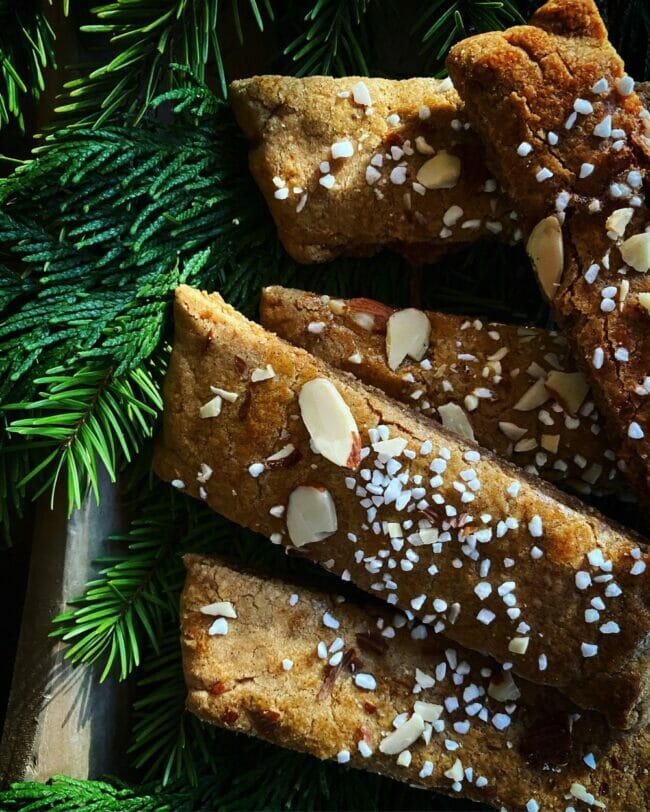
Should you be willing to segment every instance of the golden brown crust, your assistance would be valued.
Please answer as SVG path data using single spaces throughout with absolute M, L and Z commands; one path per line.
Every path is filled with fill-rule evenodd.
M 643 234 L 649 219 L 645 190 L 649 150 L 649 117 L 607 36 L 593 0 L 555 0 L 541 7 L 529 25 L 467 39 L 453 48 L 448 61 L 450 73 L 465 102 L 468 115 L 484 141 L 489 162 L 516 204 L 527 236 L 542 218 L 555 217 L 560 222 L 564 257 L 561 276 L 551 295 L 556 320 L 576 349 L 576 359 L 593 383 L 594 396 L 618 444 L 620 457 L 644 502 L 650 497 L 650 311 L 642 303 L 650 291 L 650 276 L 623 253 L 628 238 Z M 628 218 L 618 234 L 609 217 L 615 212 Z M 554 173 L 539 181 L 539 171 Z M 549 132 L 556 135 L 557 143 L 549 144 Z
M 250 168 L 266 199 L 278 229 L 279 236 L 288 252 L 300 262 L 320 262 L 342 255 L 372 255 L 387 246 L 404 254 L 414 263 L 432 261 L 448 250 L 486 236 L 512 237 L 517 223 L 510 217 L 512 209 L 486 170 L 477 138 L 466 129 L 459 98 L 449 83 L 433 79 L 393 80 L 357 77 L 347 78 L 260 76 L 231 83 L 230 98 L 237 119 L 251 143 Z M 426 189 L 415 182 L 419 168 L 434 152 L 447 151 L 460 159 L 460 176 L 450 189 Z M 352 157 L 332 159 L 331 146 L 336 142 L 349 139 L 354 151 Z M 371 108 L 355 102 L 351 90 L 360 81 L 370 92 Z M 330 173 L 335 180 L 334 188 L 323 188 L 319 180 Z M 405 180 L 391 174 L 399 163 L 405 165 Z M 447 215 L 447 226 L 442 219 L 452 206 L 460 206 L 463 213 Z M 277 200 L 278 186 L 283 183 L 288 196 Z M 370 182 L 365 177 L 372 157 L 381 164 L 370 168 Z M 328 172 L 318 170 L 324 160 L 332 166 Z
M 650 607 L 648 601 L 649 557 L 633 537 L 559 492 L 409 410 L 247 321 L 216 294 L 207 296 L 182 285 L 177 292 L 175 312 L 175 343 L 166 380 L 163 436 L 156 447 L 155 472 L 232 519 L 292 548 L 282 508 L 298 485 L 328 490 L 335 506 L 339 531 L 300 550 L 382 598 L 418 612 L 437 631 L 475 650 L 487 651 L 502 662 L 513 659 L 515 671 L 530 679 L 556 686 L 581 705 L 601 709 L 614 724 L 625 727 L 643 722 L 648 712 Z M 339 467 L 312 451 L 297 399 L 304 384 L 318 377 L 333 383 L 357 424 L 364 460 L 358 471 Z M 408 445 L 394 470 L 368 444 L 387 434 Z M 212 397 L 211 385 L 238 395 L 216 418 L 200 419 L 199 408 Z M 599 596 L 605 608 L 593 624 L 586 621 L 585 612 Z M 275 377 L 251 384 L 252 370 L 272 365 Z M 296 449 L 281 463 L 264 462 L 288 444 Z M 512 639 L 528 637 L 526 652 L 512 656 Z M 213 471 L 210 481 L 197 482 L 202 463 Z M 376 470 L 372 493 L 365 487 Z M 392 523 L 403 538 L 398 545 Z M 539 670 L 542 654 L 548 665 Z M 610 581 L 617 595 L 608 595 Z
M 616 493 L 629 499 L 629 486 L 619 471 L 611 445 L 588 393 L 575 411 L 567 412 L 549 390 L 546 402 L 529 409 L 518 402 L 537 380 L 552 371 L 576 372 L 565 338 L 556 333 L 534 328 L 486 322 L 480 319 L 427 311 L 433 336 L 425 365 L 407 358 L 395 372 L 388 367 L 386 353 L 386 321 L 394 310 L 381 303 L 360 299 L 346 301 L 275 286 L 263 290 L 260 313 L 263 326 L 335 367 L 344 370 L 439 422 L 437 407 L 454 402 L 464 409 L 478 444 L 544 478 L 582 494 Z
M 499 702 L 487 693 L 492 679 L 497 679 L 501 669 L 488 659 L 438 638 L 414 639 L 404 618 L 374 605 L 364 608 L 338 601 L 330 595 L 225 566 L 216 558 L 186 555 L 187 578 L 181 605 L 183 659 L 188 691 L 188 708 L 203 720 L 329 760 L 349 752 L 351 766 L 382 773 L 402 781 L 512 809 L 523 809 L 532 798 L 544 810 L 584 809 L 583 804 L 566 793 L 578 782 L 609 810 L 643 809 L 650 789 L 650 729 L 630 736 L 611 732 L 597 714 L 586 712 L 569 719 L 574 709 L 558 692 L 516 680 L 521 697 L 511 703 Z M 415 700 L 451 707 L 456 698 L 459 708 L 440 712 L 445 729 L 433 730 L 429 745 L 421 737 L 409 748 L 412 760 L 409 767 L 397 765 L 397 755 L 384 755 L 377 748 L 399 714 L 413 712 Z M 207 631 L 214 619 L 199 610 L 214 601 L 231 601 L 237 614 L 225 636 L 210 636 Z M 360 672 L 373 674 L 376 690 L 357 688 L 349 666 L 338 671 L 329 691 L 322 688 L 334 669 L 327 664 L 337 648 Z M 468 772 L 457 789 L 445 774 L 458 757 Z M 416 688 L 416 667 L 438 680 L 433 687 Z M 357 747 L 363 733 L 372 754 L 364 759 Z M 336 631 L 323 625 L 325 611 L 340 623 Z M 318 656 L 318 643 L 334 647 L 325 660 Z M 426 760 L 431 763 L 431 776 L 419 775 Z M 449 750 L 445 741 L 459 744 L 459 750 Z M 502 731 L 494 724 L 510 720 Z M 591 753 L 596 769 L 586 764 Z

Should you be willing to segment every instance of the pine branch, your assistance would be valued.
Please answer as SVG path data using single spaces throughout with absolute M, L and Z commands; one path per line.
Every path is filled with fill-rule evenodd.
M 214 63 L 222 94 L 226 96 L 227 86 L 219 39 L 218 23 L 228 6 L 221 0 L 116 0 L 91 9 L 97 21 L 80 29 L 97 38 L 97 45 L 110 51 L 110 60 L 98 67 L 86 66 L 85 75 L 66 84 L 67 97 L 57 110 L 68 124 L 74 126 L 102 126 L 120 112 L 128 114 L 137 123 L 147 111 L 156 97 L 167 90 L 187 84 L 186 75 L 169 70 L 170 63 L 178 62 L 187 66 L 195 77 L 204 82 L 208 63 Z M 245 0 L 246 12 L 251 15 L 260 31 L 264 29 L 264 16 L 274 19 L 270 0 Z M 240 0 L 230 0 L 229 6 L 241 43 L 243 39 L 240 15 Z
M 417 22 L 413 33 L 420 37 L 422 44 L 422 52 L 432 60 L 433 70 L 443 70 L 444 60 L 449 49 L 454 43 L 467 36 L 486 31 L 499 30 L 514 24 L 522 24 L 526 21 L 519 8 L 525 4 L 515 0 L 435 0 L 427 5 Z
M 62 475 L 66 483 L 69 496 L 69 510 L 79 507 L 89 485 L 99 502 L 98 467 L 102 463 L 113 482 L 121 467 L 140 451 L 146 438 L 151 436 L 155 420 L 163 408 L 158 386 L 161 370 L 150 364 L 134 368 L 120 378 L 115 378 L 114 369 L 85 365 L 73 372 L 65 367 L 54 368 L 45 376 L 35 379 L 34 384 L 43 389 L 38 400 L 3 405 L 5 412 L 19 411 L 30 415 L 11 421 L 6 429 L 10 433 L 27 438 L 26 449 L 40 451 L 40 462 L 18 482 L 18 489 L 37 479 L 33 498 L 50 489 L 52 504 L 57 483 Z
M 44 72 L 48 67 L 55 67 L 54 33 L 46 17 L 45 3 L 37 0 L 1 0 L 0 5 L 0 129 L 15 119 L 23 133 L 25 128 L 24 105 L 28 98 L 38 101 L 45 87 Z M 67 2 L 63 10 L 67 15 Z
M 372 0 L 317 0 L 303 18 L 308 27 L 285 48 L 284 53 L 292 58 L 297 76 L 334 73 L 338 75 L 353 74 L 369 75 L 367 55 L 369 44 L 363 24 Z

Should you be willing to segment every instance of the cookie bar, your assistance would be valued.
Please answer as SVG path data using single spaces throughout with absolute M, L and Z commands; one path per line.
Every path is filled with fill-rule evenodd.
M 153 457 L 157 475 L 230 518 L 319 563 L 388 602 L 420 617 L 428 630 L 512 664 L 514 672 L 534 681 L 558 687 L 581 706 L 601 710 L 615 726 L 627 727 L 647 721 L 649 700 L 650 555 L 632 534 L 614 526 L 548 485 L 365 385 L 287 343 L 237 313 L 216 294 L 208 295 L 181 285 L 176 294 L 174 346 L 164 388 L 163 432 Z M 390 352 L 419 354 L 423 343 L 422 322 L 401 324 Z
M 484 142 L 488 160 L 517 206 L 527 241 L 527 247 L 542 288 L 550 300 L 559 325 L 574 346 L 576 358 L 590 378 L 594 397 L 619 447 L 617 451 L 644 502 L 650 497 L 650 233 L 646 230 L 649 218 L 645 191 L 649 156 L 650 117 L 609 40 L 593 0 L 551 0 L 534 15 L 530 25 L 469 38 L 453 48 L 448 61 L 449 71 L 466 104 L 468 115 Z
M 614 732 L 593 712 L 579 713 L 559 692 L 534 685 L 505 672 L 491 660 L 450 643 L 441 637 L 423 640 L 405 616 L 373 605 L 363 608 L 313 590 L 225 566 L 216 558 L 186 555 L 187 578 L 182 600 L 182 644 L 189 710 L 205 721 L 322 758 L 380 773 L 408 783 L 510 809 L 643 809 L 650 793 L 650 728 L 630 735 Z
M 372 255 L 387 246 L 406 255 L 414 263 L 430 261 L 446 251 L 486 236 L 518 238 L 516 215 L 485 166 L 479 141 L 467 126 L 459 98 L 449 81 L 419 78 L 400 81 L 354 77 L 347 78 L 260 76 L 231 83 L 230 99 L 239 124 L 251 142 L 250 168 L 269 206 L 285 248 L 298 262 L 319 262 L 345 255 Z
M 482 446 L 534 473 L 582 494 L 617 494 L 630 499 L 629 487 L 616 464 L 616 460 L 582 373 L 577 373 L 563 336 L 541 329 L 486 322 L 480 319 L 427 311 L 431 329 L 429 352 L 420 362 L 407 358 L 398 369 L 390 369 L 387 354 L 387 324 L 395 310 L 381 303 L 366 299 L 343 300 L 275 286 L 263 290 L 260 313 L 263 326 L 335 367 L 347 371 L 433 419 L 448 421 L 449 404 L 453 404 L 452 417 L 462 409 L 458 427 Z

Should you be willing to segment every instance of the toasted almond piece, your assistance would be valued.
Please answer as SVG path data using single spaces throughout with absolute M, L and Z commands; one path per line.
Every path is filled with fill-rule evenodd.
M 474 432 L 466 412 L 457 404 L 451 402 L 438 407 L 438 412 L 440 416 L 443 426 L 456 434 L 467 439 L 474 440 Z
M 395 755 L 400 753 L 414 743 L 421 735 L 424 730 L 424 721 L 422 716 L 418 713 L 414 712 L 409 719 L 397 729 L 384 738 L 379 745 L 379 750 L 383 753 L 389 755 Z
M 544 378 L 539 378 L 525 392 L 514 406 L 513 409 L 519 411 L 532 411 L 545 403 L 549 399 L 549 394 L 546 388 Z
M 541 436 L 540 443 L 541 447 L 548 452 L 556 454 L 558 450 L 559 445 L 560 435 L 558 434 L 553 435 L 549 434 L 542 434 Z
M 267 364 L 265 368 L 256 368 L 252 371 L 251 376 L 251 381 L 254 383 L 272 379 L 276 374 L 271 364 Z
M 396 437 L 386 440 L 381 440 L 372 444 L 373 450 L 378 454 L 393 458 L 398 456 L 403 452 L 407 445 L 407 442 L 404 438 Z
M 438 154 L 426 161 L 419 169 L 417 175 L 417 181 L 428 189 L 440 189 L 453 188 L 456 184 L 460 176 L 461 168 L 461 162 L 458 157 L 449 153 L 445 150 L 441 150 Z
M 589 384 L 584 375 L 580 372 L 569 373 L 552 370 L 548 375 L 544 384 L 546 388 L 554 398 L 568 413 L 575 415 L 584 401 L 589 390 Z
M 388 321 L 395 311 L 393 308 L 371 299 L 363 298 L 352 298 L 347 303 L 347 311 L 353 321 L 364 329 L 377 333 L 385 333 L 387 328 Z
M 221 412 L 223 401 L 222 397 L 219 395 L 216 396 L 201 406 L 199 412 L 201 418 L 210 418 L 219 416 Z
M 210 386 L 211 391 L 215 394 L 218 395 L 228 402 L 235 402 L 239 396 L 239 394 L 231 391 L 222 389 L 214 386 Z
M 638 294 L 638 300 L 642 307 L 650 314 L 650 292 L 643 292 Z
M 431 155 L 435 154 L 435 150 L 426 140 L 423 136 L 420 135 L 415 137 L 415 144 L 417 152 L 424 155 Z
M 461 782 L 464 778 L 464 769 L 461 760 L 457 758 L 451 768 L 444 772 L 444 776 L 455 782 Z
M 634 209 L 631 207 L 627 207 L 623 208 L 617 209 L 606 219 L 606 226 L 607 230 L 612 232 L 620 237 L 624 235 L 626 229 L 634 214 Z
M 527 430 L 526 428 L 522 428 L 511 422 L 501 421 L 498 424 L 500 431 L 509 439 L 516 442 L 522 438 L 526 434 Z
M 220 601 L 222 602 L 217 602 L 207 605 L 201 607 L 199 611 L 203 614 L 216 617 L 222 617 L 234 619 L 238 617 L 232 603 L 228 601 Z
M 525 438 L 527 439 L 522 439 L 517 442 L 514 447 L 514 452 L 521 453 L 528 452 L 534 450 L 537 446 L 537 440 L 534 438 Z
M 524 655 L 529 647 L 530 637 L 515 637 L 510 640 L 508 647 L 509 651 L 513 653 L 518 654 Z
M 426 314 L 419 310 L 411 308 L 394 312 L 388 319 L 386 337 L 386 347 L 388 366 L 395 371 L 407 356 L 416 361 L 422 361 L 429 347 L 431 330 L 431 325 Z
M 646 232 L 630 237 L 620 245 L 620 251 L 624 262 L 640 272 L 645 273 L 650 269 L 650 233 Z
M 532 231 L 527 243 L 526 249 L 533 265 L 541 287 L 548 299 L 552 301 L 562 277 L 564 262 L 563 242 L 561 225 L 556 215 L 550 215 L 539 222 Z
M 344 314 L 346 308 L 346 304 L 344 300 L 340 299 L 330 299 L 328 302 L 328 306 L 331 312 L 335 314 L 340 316 Z
M 414 704 L 414 711 L 420 715 L 425 722 L 434 722 L 438 720 L 444 710 L 443 706 L 438 704 L 420 701 L 416 701 Z
M 316 378 L 304 384 L 300 390 L 299 401 L 302 419 L 309 433 L 315 450 L 336 465 L 355 469 L 360 461 L 361 440 L 356 422 L 347 404 L 331 381 L 324 378 Z
M 351 87 L 353 98 L 355 103 L 362 106 L 367 107 L 372 106 L 372 100 L 367 86 L 363 81 L 359 81 Z
M 324 540 L 335 533 L 338 527 L 336 510 L 332 496 L 324 487 L 316 485 L 301 485 L 294 489 L 289 496 L 286 514 L 287 530 L 292 543 L 297 547 Z
M 289 456 L 295 451 L 295 446 L 290 443 L 281 448 L 280 450 L 274 453 L 267 458 L 266 457 L 266 462 L 276 462 L 280 460 L 284 459 Z
M 488 695 L 500 702 L 505 702 L 516 701 L 521 695 L 519 690 L 515 683 L 510 670 L 494 675 L 491 679 L 487 691 Z

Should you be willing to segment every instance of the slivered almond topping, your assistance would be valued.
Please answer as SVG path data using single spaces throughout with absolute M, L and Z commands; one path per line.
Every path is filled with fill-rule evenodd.
M 286 516 L 288 534 L 294 546 L 298 547 L 323 540 L 334 534 L 338 527 L 336 510 L 332 496 L 324 487 L 316 485 L 301 485 L 294 489 L 289 497 Z
M 256 368 L 252 371 L 251 376 L 251 381 L 254 383 L 272 379 L 276 374 L 273 368 L 270 364 L 267 364 L 265 368 Z
M 464 438 L 474 440 L 474 432 L 466 412 L 457 404 L 451 402 L 438 407 L 438 412 L 444 427 Z
M 527 243 L 526 249 L 533 265 L 541 287 L 544 293 L 551 301 L 554 297 L 562 277 L 564 262 L 564 255 L 562 233 L 560 222 L 554 214 L 538 222 L 531 233 Z
M 219 416 L 221 412 L 223 401 L 222 397 L 217 394 L 214 398 L 202 405 L 199 409 L 200 418 L 210 418 Z
M 650 314 L 650 292 L 643 292 L 638 294 L 638 298 L 639 302 L 644 309 Z
M 420 715 L 425 722 L 433 723 L 439 719 L 444 709 L 443 705 L 420 701 L 416 701 L 414 704 L 414 711 Z
M 434 148 L 429 144 L 423 136 L 417 136 L 415 139 L 415 143 L 417 152 L 424 155 L 433 155 L 435 152 Z
M 442 149 L 438 154 L 426 161 L 420 168 L 417 174 L 417 181 L 428 189 L 438 189 L 451 188 L 455 186 L 460 176 L 461 168 L 461 160 L 456 156 L 451 154 Z
M 337 315 L 343 315 L 346 308 L 346 304 L 344 300 L 340 299 L 330 299 L 328 302 L 328 306 L 331 312 Z
M 215 602 L 201 607 L 199 611 L 203 614 L 216 617 L 222 617 L 234 619 L 238 616 L 237 615 L 232 603 L 228 601 L 223 601 L 219 602 Z
M 396 730 L 391 733 L 382 740 L 379 745 L 379 750 L 383 753 L 389 755 L 395 755 L 400 753 L 414 743 L 421 735 L 424 730 L 424 720 L 420 714 L 414 712 L 409 719 Z
M 416 361 L 422 361 L 429 347 L 431 330 L 431 326 L 426 314 L 419 310 L 412 308 L 394 312 L 388 319 L 386 337 L 386 347 L 388 366 L 395 371 L 407 356 Z
M 558 434 L 554 435 L 546 434 L 542 434 L 540 444 L 543 449 L 552 453 L 557 453 L 559 445 L 560 435 Z
M 498 424 L 501 431 L 507 438 L 515 442 L 521 439 L 526 433 L 527 429 L 520 427 L 513 423 L 504 421 L 500 421 Z
M 265 465 L 267 469 L 274 469 L 291 467 L 297 463 L 302 458 L 302 454 L 293 444 L 289 443 L 273 454 L 266 458 Z
M 618 236 L 622 237 L 634 213 L 634 209 L 630 207 L 626 207 L 624 208 L 617 209 L 607 218 L 606 225 L 607 230 L 612 232 Z
M 650 233 L 646 232 L 632 236 L 624 241 L 620 246 L 621 255 L 625 263 L 629 265 L 639 272 L 646 273 L 650 268 Z
M 488 695 L 500 702 L 505 702 L 516 701 L 521 695 L 519 690 L 515 683 L 510 671 L 508 670 L 492 676 L 487 691 Z
M 583 374 L 579 372 L 571 373 L 561 372 L 554 370 L 549 373 L 545 382 L 545 387 L 559 404 L 570 414 L 575 415 L 584 401 L 589 390 L 589 385 Z
M 465 775 L 464 770 L 462 763 L 460 759 L 456 759 L 452 767 L 444 772 L 444 776 L 455 782 L 459 782 L 463 781 Z
M 549 399 L 549 394 L 546 388 L 544 379 L 540 378 L 523 394 L 513 408 L 518 411 L 532 411 L 545 403 Z
M 361 441 L 356 422 L 347 404 L 336 388 L 328 379 L 316 378 L 304 384 L 300 390 L 299 401 L 302 419 L 311 437 L 314 448 L 324 457 L 337 465 L 353 469 L 357 467 L 360 461 Z
M 235 402 L 240 395 L 237 393 L 233 392 L 213 386 L 210 386 L 211 391 L 215 394 L 218 395 L 229 402 Z
M 388 319 L 395 313 L 394 309 L 374 300 L 365 298 L 354 298 L 347 301 L 347 311 L 351 319 L 362 328 L 375 333 L 385 333 L 387 328 Z

